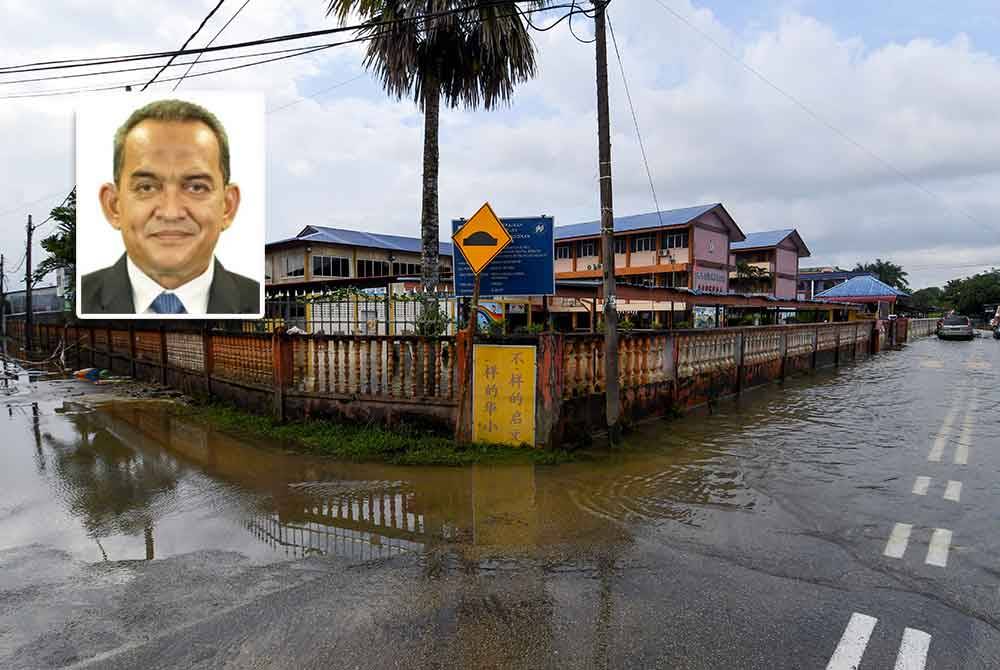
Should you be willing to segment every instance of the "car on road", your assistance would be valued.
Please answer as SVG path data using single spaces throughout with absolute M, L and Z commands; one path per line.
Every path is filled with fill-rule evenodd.
M 937 330 L 937 335 L 940 339 L 971 340 L 975 337 L 972 322 L 967 316 L 951 315 L 944 318 Z

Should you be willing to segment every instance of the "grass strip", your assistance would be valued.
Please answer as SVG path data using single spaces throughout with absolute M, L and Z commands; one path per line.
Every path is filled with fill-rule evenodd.
M 452 438 L 429 430 L 404 425 L 389 429 L 380 425 L 350 424 L 318 419 L 280 423 L 270 417 L 251 413 L 221 402 L 186 406 L 181 412 L 211 427 L 231 434 L 278 442 L 283 447 L 312 454 L 359 462 L 383 462 L 401 465 L 436 465 L 459 466 L 477 464 L 555 464 L 579 460 L 580 452 L 574 452 L 479 443 L 458 446 Z

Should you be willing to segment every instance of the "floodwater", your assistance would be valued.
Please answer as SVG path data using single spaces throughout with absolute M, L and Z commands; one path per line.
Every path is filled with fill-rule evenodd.
M 647 424 L 629 436 L 626 449 L 579 462 L 555 466 L 402 467 L 339 462 L 311 457 L 217 432 L 179 416 L 170 403 L 161 401 L 113 401 L 96 409 L 59 396 L 79 389 L 80 382 L 50 383 L 50 392 L 35 405 L 8 397 L 0 460 L 0 550 L 34 544 L 55 548 L 86 562 L 159 559 L 199 550 L 232 550 L 260 562 L 329 554 L 365 561 L 449 546 L 477 556 L 575 553 L 627 543 L 644 529 L 667 529 L 673 542 L 720 543 L 752 551 L 762 532 L 786 527 L 792 518 L 807 518 L 817 532 L 832 531 L 858 502 L 860 492 L 893 497 L 897 452 L 914 438 L 930 441 L 957 395 L 976 396 L 980 412 L 996 412 L 1000 397 L 994 382 L 1000 342 L 982 339 L 967 344 L 924 340 L 857 365 L 795 378 L 684 418 Z M 877 461 L 871 459 L 871 445 L 884 452 Z

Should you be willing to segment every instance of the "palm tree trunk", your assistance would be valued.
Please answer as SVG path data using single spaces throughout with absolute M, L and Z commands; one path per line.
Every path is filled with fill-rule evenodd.
M 424 109 L 425 118 L 421 226 L 422 252 L 422 287 L 426 298 L 423 303 L 425 311 L 431 308 L 431 314 L 436 316 L 438 307 L 436 294 L 439 281 L 439 234 L 438 189 L 439 154 L 438 138 L 439 130 L 440 84 L 433 78 L 429 77 L 425 84 Z

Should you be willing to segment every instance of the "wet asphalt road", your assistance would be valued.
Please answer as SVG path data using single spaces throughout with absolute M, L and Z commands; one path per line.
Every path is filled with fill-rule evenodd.
M 621 668 L 1000 668 L 1000 377 L 1000 341 L 948 342 L 926 339 L 851 367 L 794 379 L 715 408 L 715 412 L 642 427 L 625 453 L 554 467 L 405 468 L 323 462 L 203 431 L 156 405 L 119 404 L 97 412 L 60 397 L 81 391 L 77 384 L 46 384 L 8 399 L 0 467 L 0 668 Z

